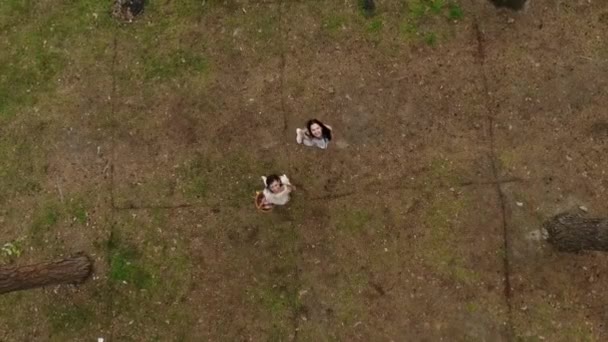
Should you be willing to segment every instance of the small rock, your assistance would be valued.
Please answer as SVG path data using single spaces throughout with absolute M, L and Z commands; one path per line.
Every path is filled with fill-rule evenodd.
M 521 202 L 516 202 L 516 205 L 520 207 L 524 206 L 523 205 L 523 203 Z
M 585 206 L 579 206 L 579 209 L 584 212 L 588 212 L 588 208 Z

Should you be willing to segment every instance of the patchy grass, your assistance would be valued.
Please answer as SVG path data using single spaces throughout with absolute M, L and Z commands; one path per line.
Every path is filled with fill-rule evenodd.
M 430 161 L 428 173 L 430 177 L 429 188 L 430 189 L 435 186 L 454 186 L 463 181 L 464 176 L 463 175 L 464 171 L 458 163 L 445 157 L 435 157 Z
M 339 282 L 337 286 L 336 302 L 334 303 L 336 316 L 341 323 L 348 326 L 351 326 L 358 321 L 364 319 L 365 311 L 365 305 L 361 293 L 364 288 L 368 286 L 369 281 L 367 275 L 363 273 L 345 273 L 343 277 Z
M 438 193 L 433 195 L 432 199 L 428 205 L 424 215 L 423 220 L 426 230 L 423 240 L 422 252 L 424 255 L 424 260 L 437 272 L 442 275 L 453 279 L 458 282 L 473 285 L 479 278 L 475 271 L 470 270 L 465 261 L 458 251 L 458 235 L 456 230 L 460 222 L 460 216 L 466 211 L 466 201 L 461 198 L 457 198 L 444 193 Z
M 72 198 L 67 205 L 67 209 L 69 217 L 80 224 L 86 224 L 88 215 L 84 200 L 81 198 Z
M 40 242 L 42 235 L 49 231 L 59 220 L 61 216 L 60 206 L 56 202 L 50 201 L 45 203 L 40 207 L 36 210 L 32 224 L 30 230 L 31 235 L 34 240 Z
M 501 169 L 508 170 L 512 171 L 518 167 L 521 167 L 521 159 L 522 159 L 520 155 L 517 151 L 513 150 L 503 150 L 498 156 L 498 160 L 501 166 Z
M 337 216 L 336 224 L 336 228 L 340 231 L 352 233 L 360 233 L 364 231 L 373 218 L 372 214 L 364 209 L 343 208 Z
M 10 134 L 0 135 L 0 177 L 3 181 L 3 190 L 0 194 L 0 201 L 12 196 L 20 194 L 35 194 L 41 191 L 41 183 L 40 178 L 44 172 L 43 159 L 43 151 L 27 138 L 14 136 Z
M 203 56 L 187 50 L 180 49 L 161 55 L 146 56 L 142 59 L 144 70 L 144 78 L 151 80 L 163 80 L 175 78 L 183 74 L 204 76 L 209 71 L 209 61 Z
M 321 25 L 322 29 L 327 32 L 331 35 L 335 35 L 346 26 L 347 22 L 347 17 L 345 16 L 332 14 L 323 19 Z
M 190 198 L 205 198 L 209 191 L 210 184 L 209 183 L 211 175 L 210 164 L 209 160 L 201 155 L 186 162 L 179 167 L 178 172 L 179 177 L 178 186 L 185 195 Z
M 96 317 L 92 309 L 85 305 L 59 304 L 56 303 L 47 307 L 47 314 L 49 319 L 50 327 L 54 335 L 61 334 L 67 332 L 77 332 L 93 323 Z
M 193 319 L 191 311 L 184 311 L 181 304 L 191 287 L 193 266 L 185 244 L 175 232 L 157 224 L 165 222 L 168 218 L 153 211 L 134 214 L 119 215 L 119 223 L 113 227 L 107 250 L 109 263 L 109 283 L 112 290 L 112 305 L 118 311 L 113 324 L 119 332 L 117 336 L 123 339 L 130 339 L 145 335 L 152 339 L 164 340 L 178 331 L 186 332 Z M 149 313 L 158 311 L 159 303 L 163 303 L 162 313 L 154 314 Z M 167 323 L 171 325 L 172 329 L 166 330 Z
M 225 16 L 222 20 L 222 25 L 231 34 L 222 39 L 222 53 L 228 52 L 232 52 L 231 55 L 242 57 L 242 51 L 246 49 L 251 49 L 257 52 L 253 55 L 258 61 L 270 57 L 275 57 L 279 55 L 284 47 L 281 43 L 281 34 L 278 13 L 278 8 L 271 6 L 255 6 L 253 7 L 247 7 L 246 12 L 240 11 L 233 15 Z
M 545 302 L 540 297 L 530 302 L 525 307 L 526 309 L 524 313 L 519 314 L 515 321 L 516 326 L 520 327 L 519 331 L 525 331 L 527 334 L 519 334 L 518 339 L 526 341 L 541 341 L 546 339 L 546 336 L 553 336 L 557 328 L 559 331 L 559 336 L 569 341 L 596 341 L 596 338 L 585 323 L 585 317 L 579 314 L 573 319 L 565 320 L 555 319 L 560 316 L 561 309 L 556 307 L 554 303 Z
M 369 34 L 379 34 L 381 31 L 383 27 L 383 20 L 380 18 L 374 18 L 374 19 L 370 21 L 367 25 L 366 30 Z
M 181 165 L 178 170 L 179 179 L 177 187 L 186 197 L 206 200 L 210 204 L 217 205 L 220 201 L 225 205 L 236 207 L 249 206 L 251 205 L 255 189 L 260 187 L 261 182 L 257 176 L 274 169 L 269 163 L 255 162 L 247 155 L 240 153 L 233 153 L 220 158 L 198 155 Z M 213 198 L 209 196 L 213 192 Z
M 302 305 L 299 299 L 296 289 L 292 287 L 288 287 L 284 285 L 271 285 L 269 286 L 262 286 L 255 290 L 253 295 L 258 304 L 262 306 L 272 319 L 275 322 L 289 319 Z
M 454 22 L 463 18 L 464 13 L 459 5 L 454 2 L 447 2 L 444 0 L 414 0 L 407 3 L 404 17 L 400 25 L 400 30 L 402 37 L 408 40 L 423 42 L 430 46 L 435 46 L 441 40 L 438 38 L 446 36 L 445 32 L 445 21 Z
M 491 260 L 476 266 L 467 256 L 476 234 L 490 231 L 475 224 L 463 233 L 462 220 L 476 210 L 456 192 L 441 193 L 447 187 L 456 186 L 460 176 L 475 172 L 445 158 L 436 158 L 421 172 L 419 166 L 434 156 L 420 155 L 429 145 L 445 151 L 445 135 L 421 119 L 440 120 L 447 133 L 467 135 L 444 109 L 458 104 L 458 113 L 476 111 L 476 100 L 464 101 L 468 90 L 454 74 L 470 63 L 471 56 L 458 49 L 471 42 L 467 34 L 456 35 L 462 44 L 446 44 L 445 50 L 407 49 L 391 35 L 399 28 L 404 37 L 421 45 L 439 46 L 465 14 L 457 3 L 446 0 L 383 1 L 378 15 L 364 19 L 353 2 L 341 11 L 310 10 L 304 2 L 277 4 L 232 0 L 150 1 L 143 16 L 128 26 L 110 19 L 107 2 L 93 0 L 44 2 L 9 0 L 0 2 L 0 127 L 0 203 L 20 208 L 7 221 L 3 212 L 0 222 L 13 239 L 18 228 L 41 238 L 54 236 L 36 254 L 90 244 L 111 226 L 112 236 L 95 257 L 105 258 L 93 283 L 105 286 L 99 295 L 86 284 L 75 293 L 83 305 L 48 305 L 48 299 L 74 294 L 69 287 L 0 297 L 0 340 L 28 340 L 28 327 L 36 327 L 45 339 L 86 339 L 86 327 L 106 326 L 113 340 L 168 340 L 227 339 L 290 340 L 294 332 L 294 319 L 300 319 L 300 327 L 323 327 L 311 339 L 300 332 L 298 340 L 376 340 L 394 333 L 397 340 L 408 317 L 426 316 L 431 327 L 406 332 L 411 339 L 462 337 L 458 329 L 486 312 L 485 300 L 496 298 L 496 312 L 505 312 L 500 282 L 502 263 Z M 357 112 L 370 110 L 378 129 L 388 127 L 381 139 L 394 148 L 380 157 L 376 146 L 363 138 L 346 150 L 292 151 L 293 140 L 268 151 L 239 143 L 241 130 L 280 128 L 268 134 L 281 134 L 281 112 L 287 110 L 288 126 L 302 121 L 307 112 L 329 115 L 350 139 Z M 65 188 L 92 186 L 72 172 L 82 166 L 99 171 L 108 157 L 112 166 L 121 166 L 129 156 L 117 153 L 94 157 L 95 139 L 124 151 L 122 144 L 139 143 L 152 150 L 155 143 L 167 147 L 120 170 L 102 181 L 116 192 L 97 195 L 77 189 L 79 196 L 59 204 L 54 187 L 56 172 L 71 177 Z M 266 215 L 254 212 L 252 194 L 261 188 L 260 175 L 273 170 L 284 170 L 307 190 L 295 193 L 293 202 Z M 591 339 L 581 317 L 594 312 L 582 310 L 579 318 L 559 331 L 551 321 L 569 321 L 568 307 L 553 310 L 531 309 L 541 328 L 531 323 L 533 333 L 564 336 L 569 340 Z M 377 172 L 394 180 L 394 189 L 370 199 L 363 194 L 340 199 L 310 200 L 321 192 L 331 195 L 372 182 Z M 81 133 L 72 141 L 87 150 L 83 164 L 64 168 L 56 163 L 69 149 L 60 135 L 68 126 Z M 412 292 L 425 301 L 435 294 L 433 286 L 456 287 L 473 283 L 446 299 L 446 308 L 418 308 Z M 146 205 L 193 204 L 186 209 L 119 210 L 110 206 L 109 195 Z M 208 141 L 205 134 L 221 128 L 231 147 L 201 158 L 195 152 L 213 150 L 218 144 Z M 402 128 L 412 134 L 399 137 L 392 112 L 409 112 L 405 105 L 413 107 Z M 167 130 L 159 130 L 179 111 L 197 118 Z M 28 240 L 3 247 L 5 258 L 29 251 Z M 87 113 L 102 113 L 113 126 L 103 126 L 100 133 L 87 132 L 98 128 Z M 498 56 L 509 61 L 510 42 L 495 44 Z M 459 303 L 465 317 L 446 322 L 439 320 L 462 313 L 446 312 Z M 404 284 L 418 276 L 429 283 L 430 289 Z M 97 317 L 97 299 L 110 307 L 106 317 Z M 78 229 L 78 242 L 62 241 L 69 229 Z M 93 207 L 90 197 L 104 197 L 103 208 Z M 290 50 L 280 64 L 278 52 L 287 45 Z M 404 137 L 420 149 L 407 152 Z M 197 138 L 186 142 L 184 126 Z M 414 200 L 404 203 L 404 186 Z M 403 13 L 395 15 L 396 2 L 404 5 Z M 256 115 L 255 126 L 247 126 L 249 115 Z M 493 249 L 473 256 L 494 256 Z M 165 151 L 179 151 L 179 156 L 164 156 Z M 336 91 L 328 94 L 322 89 L 329 84 Z M 296 86 L 277 85 L 279 78 Z M 430 100 L 438 111 L 425 110 Z M 496 245 L 479 241 L 480 249 Z M 378 89 L 370 93 L 358 83 Z M 299 60 L 300 53 L 310 54 L 306 61 Z M 323 34 L 336 38 L 329 45 Z M 454 86 L 439 90 L 443 81 Z M 28 220 L 16 226 L 22 214 Z M 552 29 L 546 20 L 543 32 Z M 314 31 L 321 19 L 321 33 Z M 298 295 L 305 288 L 309 296 Z

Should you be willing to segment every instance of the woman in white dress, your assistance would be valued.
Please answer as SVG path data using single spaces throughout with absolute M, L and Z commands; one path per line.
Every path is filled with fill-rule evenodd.
M 262 192 L 258 192 L 256 196 L 256 205 L 260 210 L 267 211 L 271 210 L 276 205 L 284 205 L 289 201 L 291 192 L 295 190 L 295 186 L 291 185 L 290 181 L 286 175 L 277 176 L 275 173 L 266 177 L 262 176 L 265 188 Z

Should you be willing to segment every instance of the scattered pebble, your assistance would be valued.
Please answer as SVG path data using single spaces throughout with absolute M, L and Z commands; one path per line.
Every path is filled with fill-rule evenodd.
M 516 202 L 516 205 L 520 207 L 524 206 L 523 205 L 523 202 Z

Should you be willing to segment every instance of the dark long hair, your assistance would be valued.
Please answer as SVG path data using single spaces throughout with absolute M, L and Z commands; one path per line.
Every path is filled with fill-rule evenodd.
M 280 185 L 281 184 L 282 184 L 281 180 L 279 176 L 275 174 L 272 174 L 266 177 L 266 188 L 268 188 L 269 189 L 271 184 L 272 184 L 276 181 L 278 181 Z
M 311 137 L 315 137 L 312 135 L 311 128 L 312 124 L 316 124 L 320 126 L 322 130 L 322 138 L 326 139 L 331 142 L 332 136 L 331 130 L 327 127 L 320 121 L 316 119 L 312 119 L 307 122 L 307 127 L 308 133 Z

